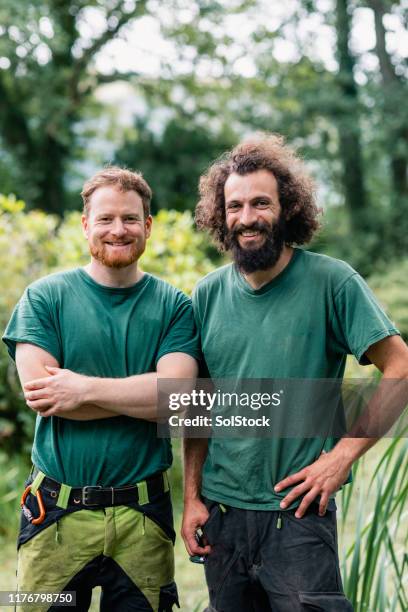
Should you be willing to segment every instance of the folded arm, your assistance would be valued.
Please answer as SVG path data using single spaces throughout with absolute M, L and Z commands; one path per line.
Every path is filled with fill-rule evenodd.
M 15 359 L 20 382 L 25 391 L 25 385 L 34 379 L 46 379 L 52 376 L 49 371 L 59 367 L 57 360 L 49 353 L 43 349 L 32 344 L 24 343 L 18 343 L 16 349 L 16 355 Z M 69 419 L 78 420 L 87 420 L 107 418 L 117 416 L 117 413 L 111 412 L 95 405 L 82 405 L 81 407 L 59 415 Z M 31 401 L 25 392 L 26 401 L 28 406 L 35 411 L 42 414 L 35 402 Z M 80 389 L 74 386 L 72 390 L 73 395 L 80 393 Z
M 25 395 L 30 407 L 37 411 L 44 416 L 58 415 L 62 416 L 87 410 L 89 406 L 99 410 L 103 410 L 107 417 L 122 414 L 132 417 L 155 421 L 160 419 L 158 412 L 158 394 L 157 383 L 158 379 L 195 379 L 197 372 L 197 366 L 194 358 L 184 353 L 170 353 L 162 357 L 157 364 L 157 371 L 123 378 L 108 378 L 90 377 L 75 373 L 69 370 L 47 365 L 43 366 L 48 376 L 31 380 L 24 385 Z

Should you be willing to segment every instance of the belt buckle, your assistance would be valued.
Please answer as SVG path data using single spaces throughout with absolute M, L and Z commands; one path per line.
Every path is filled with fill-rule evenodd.
M 100 484 L 96 486 L 86 486 L 82 488 L 82 504 L 85 506 L 91 506 L 100 505 L 97 503 L 92 503 L 88 501 L 89 495 L 90 490 L 100 490 L 103 488 Z

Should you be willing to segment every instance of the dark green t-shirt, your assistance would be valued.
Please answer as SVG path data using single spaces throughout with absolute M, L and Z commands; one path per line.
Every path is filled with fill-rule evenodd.
M 71 271 L 50 275 L 35 282 L 27 288 L 14 311 L 3 338 L 13 359 L 17 342 L 36 344 L 53 355 L 61 366 L 86 375 L 101 377 L 123 377 L 155 371 L 158 360 L 167 353 L 182 352 L 197 358 L 198 346 L 190 299 L 177 289 L 147 273 L 136 285 L 126 288 L 111 288 L 96 283 L 81 267 Z M 171 445 L 167 439 L 157 439 L 155 423 L 122 415 L 101 420 L 77 421 L 56 417 L 37 417 L 32 457 L 33 463 L 50 477 L 73 486 L 95 485 L 118 486 L 137 482 L 156 472 L 167 469 L 172 463 Z
M 363 279 L 347 264 L 339 260 L 294 248 L 292 259 L 284 270 L 268 284 L 257 290 L 253 289 L 240 274 L 235 265 L 228 265 L 208 275 L 198 284 L 193 297 L 193 306 L 201 337 L 202 351 L 211 378 L 264 379 L 342 379 L 348 354 L 354 354 L 361 364 L 369 363 L 365 353 L 370 346 L 384 337 L 400 333 L 386 316 Z M 215 437 L 209 440 L 209 449 L 203 472 L 203 494 L 211 499 L 241 508 L 276 510 L 284 494 L 274 494 L 273 487 L 277 482 L 316 460 L 323 450 L 329 450 L 336 443 L 334 438 L 280 439 L 238 438 L 232 439 Z

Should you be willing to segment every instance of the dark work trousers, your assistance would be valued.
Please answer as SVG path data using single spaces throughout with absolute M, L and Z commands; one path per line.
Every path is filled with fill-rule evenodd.
M 345 612 L 354 610 L 344 594 L 340 573 L 337 545 L 336 514 L 334 500 L 324 517 L 318 516 L 318 504 L 312 504 L 302 519 L 294 517 L 295 510 L 275 511 L 244 510 L 220 505 L 209 500 L 204 500 L 211 514 L 203 529 L 204 535 L 213 548 L 205 563 L 205 572 L 209 591 L 210 605 L 206 612 L 301 612 L 306 611 Z

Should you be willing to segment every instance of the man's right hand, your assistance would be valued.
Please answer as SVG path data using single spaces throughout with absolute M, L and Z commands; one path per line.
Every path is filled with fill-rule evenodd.
M 190 556 L 197 555 L 207 555 L 211 553 L 211 547 L 207 545 L 203 547 L 198 545 L 195 535 L 197 529 L 202 527 L 205 524 L 209 517 L 209 513 L 204 503 L 203 503 L 198 499 L 193 499 L 185 502 L 181 533 L 183 539 L 187 550 Z
M 24 392 L 27 405 L 33 410 L 38 412 L 42 416 L 60 416 L 67 412 L 80 408 L 84 404 L 88 382 L 90 378 L 69 370 L 45 365 L 48 376 L 29 381 L 24 384 Z

